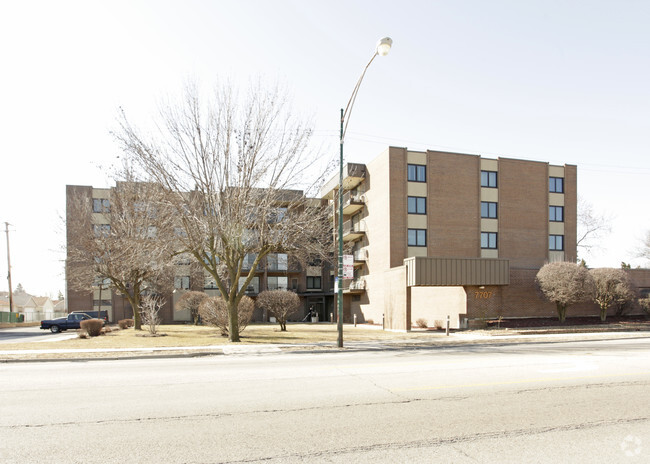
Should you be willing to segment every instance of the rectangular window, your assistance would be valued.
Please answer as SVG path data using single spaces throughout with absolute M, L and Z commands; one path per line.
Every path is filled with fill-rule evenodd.
M 497 232 L 481 232 L 481 249 L 497 249 Z
M 247 253 L 244 258 L 244 259 L 242 267 L 243 270 L 250 270 L 252 267 L 256 258 L 257 258 L 257 254 L 255 253 Z
M 218 289 L 215 279 L 210 275 L 205 275 L 204 282 L 204 289 Z
M 563 182 L 564 179 L 559 177 L 550 177 L 549 180 L 549 192 L 554 193 L 564 193 Z
M 174 288 L 177 289 L 186 289 L 186 290 L 190 288 L 190 276 L 175 276 L 174 281 Z
M 284 276 L 269 276 L 267 279 L 268 290 L 287 290 L 288 286 L 288 277 Z
M 497 171 L 481 171 L 481 187 L 497 188 Z
M 259 292 L 259 276 L 255 276 L 248 285 L 245 291 L 246 294 L 258 294 Z M 239 282 L 239 288 L 240 290 L 242 286 L 247 278 L 248 277 L 240 277 Z
M 426 229 L 408 229 L 408 246 L 423 247 L 427 246 L 426 235 Z
M 407 167 L 408 181 L 417 182 L 426 182 L 426 166 L 424 165 L 408 164 Z
M 321 289 L 322 287 L 321 277 L 319 276 L 308 276 L 307 279 L 307 289 L 313 290 L 316 289 Z
M 549 250 L 554 251 L 563 251 L 564 249 L 563 244 L 563 240 L 564 236 L 562 235 L 550 235 L 549 238 Z
M 549 220 L 552 222 L 564 222 L 563 217 L 563 207 L 561 206 L 550 206 L 549 209 Z
M 497 217 L 497 203 L 495 202 L 481 202 L 481 218 L 492 218 L 496 219 Z
M 419 197 L 409 196 L 407 202 L 407 209 L 409 214 L 426 214 L 426 197 Z
M 111 229 L 109 224 L 93 224 L 93 229 L 95 236 L 100 237 L 107 237 L 110 235 L 110 231 Z
M 102 299 L 101 301 L 101 305 L 102 307 L 109 306 L 109 307 L 112 306 L 111 300 L 106 299 Z M 93 309 L 99 306 L 100 306 L 100 300 L 98 299 L 94 299 L 93 302 Z
M 274 253 L 267 255 L 267 269 L 271 271 L 286 271 L 288 268 L 288 255 L 281 253 Z
M 110 204 L 109 199 L 93 199 L 93 212 L 96 213 L 106 213 L 110 212 Z

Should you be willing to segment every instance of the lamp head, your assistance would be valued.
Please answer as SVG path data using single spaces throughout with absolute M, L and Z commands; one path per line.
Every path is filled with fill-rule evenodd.
M 391 48 L 393 42 L 391 38 L 389 37 L 384 37 L 378 41 L 376 48 L 377 53 L 381 56 L 386 56 L 389 52 Z

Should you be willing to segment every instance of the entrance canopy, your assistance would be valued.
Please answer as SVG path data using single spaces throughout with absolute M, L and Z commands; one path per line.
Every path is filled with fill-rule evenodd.
M 481 258 L 444 258 L 422 257 L 411 257 L 404 260 L 404 264 L 406 268 L 407 287 L 418 286 L 458 286 L 509 285 L 510 270 L 509 265 L 509 260 L 505 259 Z

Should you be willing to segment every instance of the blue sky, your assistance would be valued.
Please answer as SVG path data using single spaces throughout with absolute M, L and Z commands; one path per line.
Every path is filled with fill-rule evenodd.
M 650 182 L 650 59 L 650 2 L 644 0 L 580 1 L 385 1 L 103 1 L 11 1 L 0 3 L 0 42 L 3 46 L 0 73 L 0 151 L 3 163 L 0 197 L 0 221 L 11 223 L 12 280 L 36 294 L 63 292 L 61 222 L 66 184 L 107 186 L 112 183 L 100 166 L 110 165 L 119 151 L 109 132 L 115 125 L 118 106 L 134 121 L 145 124 L 162 98 L 178 93 L 189 78 L 208 86 L 225 78 L 237 83 L 253 76 L 284 82 L 294 95 L 294 108 L 314 120 L 316 141 L 326 157 L 337 155 L 338 117 L 379 38 L 388 35 L 395 40 L 390 55 L 375 59 L 360 90 L 346 140 L 346 159 L 366 163 L 390 144 L 419 150 L 440 149 L 496 157 L 500 156 L 579 165 L 579 195 L 612 219 L 612 231 L 599 250 L 585 257 L 591 266 L 618 266 L 622 260 L 643 265 L 632 253 L 649 225 L 647 189 Z M 7 275 L 3 240 L 0 275 Z

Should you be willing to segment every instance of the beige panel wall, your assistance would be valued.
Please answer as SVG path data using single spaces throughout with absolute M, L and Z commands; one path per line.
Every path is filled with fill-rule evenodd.
M 427 215 L 408 214 L 408 220 L 407 224 L 408 228 L 413 228 L 426 229 L 428 224 Z
M 408 247 L 407 250 L 407 257 L 419 257 L 417 256 L 426 257 L 427 255 L 427 248 L 425 247 Z
M 467 297 L 463 287 L 411 287 L 411 320 L 414 325 L 419 318 L 425 319 L 429 327 L 435 327 L 438 320 L 443 327 L 445 327 L 448 314 L 450 317 L 450 328 L 456 329 L 461 327 L 461 319 L 465 317 L 467 301 Z
M 407 196 L 415 196 L 426 197 L 428 192 L 427 187 L 427 183 L 415 182 L 407 182 Z
M 492 249 L 481 249 L 481 258 L 499 258 L 499 255 L 498 250 Z
M 558 206 L 564 206 L 565 202 L 565 196 L 564 194 L 552 193 L 549 192 L 549 205 Z
M 498 202 L 499 198 L 498 193 L 498 189 L 494 188 L 489 188 L 483 187 L 480 189 L 481 201 L 483 201 Z
M 498 232 L 498 220 L 496 219 L 481 219 L 481 231 L 486 232 Z
M 384 298 L 383 312 L 385 319 L 385 327 L 388 330 L 401 331 L 406 331 L 410 330 L 411 324 L 410 315 L 407 310 L 407 288 L 405 284 L 406 278 L 406 273 L 405 266 L 400 266 L 384 272 L 384 281 L 383 285 L 385 289 Z
M 548 257 L 548 165 L 544 163 L 509 159 L 499 159 L 499 257 L 511 260 L 511 267 L 538 268 L 542 266 Z
M 549 177 L 565 177 L 565 170 L 564 166 L 559 166 L 549 165 Z
M 429 223 L 428 255 L 434 257 L 480 257 L 480 157 L 473 155 L 467 155 L 434 151 L 428 151 L 428 167 L 429 192 L 427 208 Z
M 565 230 L 564 223 L 560 222 L 549 222 L 549 234 L 556 235 L 564 235 Z
M 390 180 L 389 180 L 391 149 L 385 151 L 367 165 L 367 177 L 365 182 L 366 194 L 366 204 L 367 216 L 364 221 L 366 225 L 366 235 L 368 254 L 367 267 L 369 274 L 380 273 L 390 268 L 391 236 L 391 218 L 389 212 L 393 212 L 391 204 Z M 406 217 L 406 205 L 402 212 L 403 220 L 400 220 L 400 214 L 394 219 L 396 223 L 402 222 L 405 229 Z

